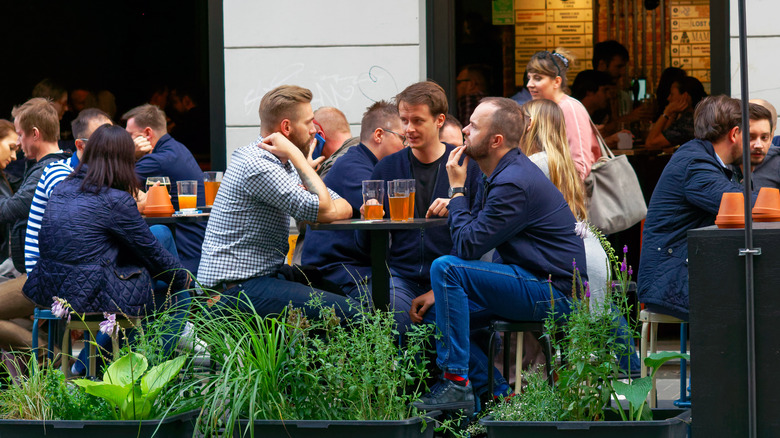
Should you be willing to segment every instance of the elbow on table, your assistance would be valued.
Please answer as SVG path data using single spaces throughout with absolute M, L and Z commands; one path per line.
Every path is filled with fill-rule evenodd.
M 329 223 L 338 220 L 351 219 L 353 211 L 351 206 L 345 199 L 341 198 L 333 201 L 330 206 L 323 208 L 321 207 L 318 213 L 317 221 L 323 223 Z

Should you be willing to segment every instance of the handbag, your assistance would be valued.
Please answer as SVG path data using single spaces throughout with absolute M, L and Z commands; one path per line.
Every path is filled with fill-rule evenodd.
M 625 155 L 620 155 L 616 157 L 608 147 L 598 130 L 591 120 L 591 126 L 598 140 L 602 154 L 601 158 L 592 165 L 590 174 L 585 178 L 585 187 L 588 198 L 588 221 L 606 234 L 610 234 L 626 230 L 646 217 L 647 211 L 647 206 L 636 174 Z

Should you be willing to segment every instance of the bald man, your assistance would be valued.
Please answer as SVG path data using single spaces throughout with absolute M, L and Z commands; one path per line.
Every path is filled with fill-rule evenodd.
M 316 170 L 322 179 L 326 176 L 336 159 L 345 154 L 349 148 L 360 143 L 360 138 L 352 136 L 348 120 L 342 111 L 333 107 L 320 107 L 314 113 L 315 121 L 315 125 L 317 132 L 325 141 L 320 156 L 325 159 Z

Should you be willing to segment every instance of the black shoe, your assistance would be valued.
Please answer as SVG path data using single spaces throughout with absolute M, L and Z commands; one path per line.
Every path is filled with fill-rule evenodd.
M 475 398 L 470 382 L 464 386 L 459 385 L 447 379 L 443 379 L 434 385 L 431 391 L 412 405 L 423 411 L 438 410 L 446 411 L 451 410 L 463 410 L 466 415 L 472 415 L 475 409 Z

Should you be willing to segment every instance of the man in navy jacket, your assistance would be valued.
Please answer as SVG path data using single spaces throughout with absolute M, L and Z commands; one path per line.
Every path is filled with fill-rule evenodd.
M 560 192 L 518 148 L 524 125 L 522 114 L 514 100 L 503 98 L 484 98 L 474 111 L 464 132 L 466 136 L 465 146 L 454 149 L 449 155 L 446 167 L 449 183 L 455 193 L 449 204 L 449 222 L 454 254 L 437 258 L 431 268 L 436 326 L 443 335 L 436 340 L 437 364 L 443 372 L 443 379 L 414 405 L 421 410 L 474 410 L 474 396 L 469 378 L 478 380 L 474 373 L 487 372 L 487 356 L 469 340 L 471 310 L 475 304 L 485 313 L 507 319 L 541 321 L 554 309 L 555 313 L 569 314 L 573 261 L 583 278 L 587 278 L 583 240 L 574 233 L 576 220 Z M 476 161 L 485 176 L 485 187 L 470 208 L 470 194 L 457 191 L 467 182 L 467 166 Z M 481 255 L 494 247 L 503 263 L 480 262 Z M 412 312 L 423 313 L 430 307 L 430 301 L 413 305 Z M 474 360 L 483 364 L 475 369 Z M 506 392 L 506 388 L 496 388 L 497 392 Z
M 171 184 L 169 190 L 174 208 L 178 211 L 177 180 L 198 180 L 197 197 L 197 206 L 205 206 L 205 193 L 203 181 L 203 173 L 191 152 L 167 133 L 165 113 L 155 105 L 146 104 L 128 111 L 121 118 L 127 121 L 126 129 L 132 136 L 137 146 L 136 172 L 143 187 L 147 177 L 158 176 L 169 176 Z M 207 226 L 203 223 L 176 225 L 175 240 L 182 264 L 196 276 L 201 254 L 201 248 Z
M 383 159 L 374 169 L 371 180 L 416 179 L 414 218 L 448 216 L 449 192 L 450 187 L 445 168 L 447 157 L 454 147 L 439 140 L 439 131 L 443 126 L 448 110 L 448 103 L 443 89 L 433 82 L 419 82 L 409 86 L 395 97 L 403 125 L 408 147 Z M 437 257 L 451 253 L 452 241 L 446 225 L 422 230 L 398 230 L 392 232 L 388 261 L 392 280 L 390 301 L 394 309 L 399 332 L 405 332 L 411 324 L 409 311 L 413 299 L 431 290 L 430 277 L 430 265 Z M 463 186 L 472 194 L 479 190 L 479 169 L 473 162 L 468 168 L 468 176 Z M 385 206 L 389 205 L 386 197 Z
M 349 202 L 353 209 L 353 218 L 360 218 L 360 208 L 363 203 L 362 192 L 362 181 L 369 180 L 377 163 L 385 157 L 404 148 L 405 135 L 401 134 L 403 129 L 396 105 L 383 101 L 379 101 L 370 106 L 363 116 L 361 126 L 360 144 L 349 149 L 343 156 L 338 159 L 323 180 L 326 186 L 337 193 Z M 354 231 L 320 231 L 307 229 L 302 254 L 302 264 L 318 267 L 323 279 L 339 286 L 343 294 L 358 300 L 366 291 L 364 279 L 370 276 L 370 267 L 368 261 L 368 254 L 361 251 L 357 246 Z
M 739 100 L 724 96 L 712 96 L 702 100 L 696 108 L 694 115 L 694 127 L 695 139 L 683 145 L 676 151 L 665 168 L 652 195 L 643 232 L 643 249 L 641 253 L 638 277 L 638 299 L 647 305 L 647 309 L 688 320 L 688 255 L 687 230 L 714 225 L 723 193 L 728 192 L 741 192 L 743 187 L 734 180 L 732 171 L 726 167 L 731 164 L 738 166 L 742 160 L 741 104 Z

